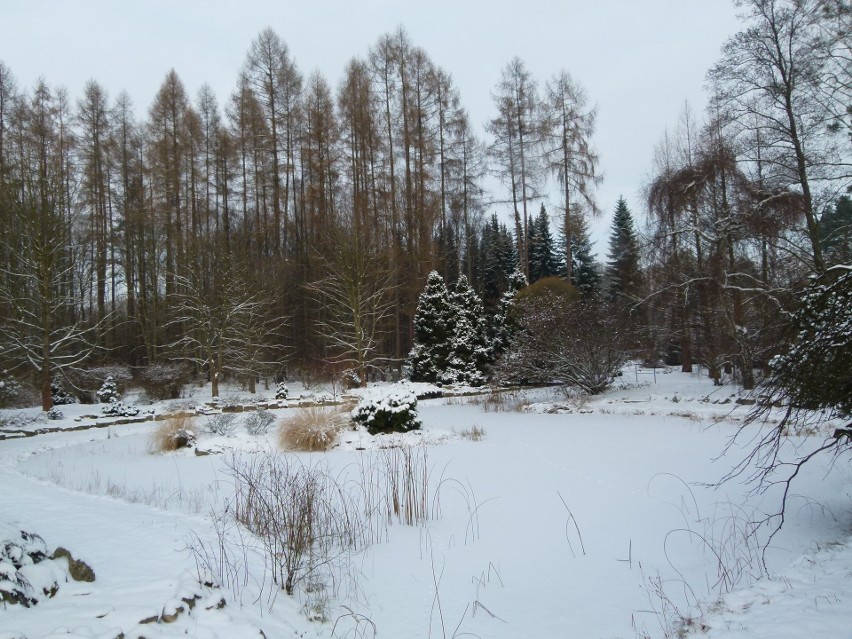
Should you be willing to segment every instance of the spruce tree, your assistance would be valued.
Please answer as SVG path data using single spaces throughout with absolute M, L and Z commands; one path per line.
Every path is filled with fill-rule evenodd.
M 499 306 L 492 320 L 489 332 L 490 360 L 494 361 L 510 348 L 518 328 L 516 314 L 514 310 L 518 292 L 528 285 L 527 280 L 520 268 L 516 267 L 510 277 L 509 288 L 501 297 Z
M 577 230 L 572 235 L 572 267 L 573 283 L 582 296 L 587 298 L 596 296 L 600 290 L 600 276 L 597 263 L 592 252 L 592 246 L 585 221 L 580 218 Z
M 606 272 L 609 283 L 608 294 L 611 301 L 622 302 L 629 299 L 635 299 L 639 294 L 641 286 L 641 274 L 639 268 L 639 253 L 638 242 L 635 234 L 632 216 L 622 196 L 615 209 L 610 237 L 609 258 Z
M 483 227 L 480 245 L 478 268 L 478 287 L 486 304 L 491 305 L 496 304 L 502 291 L 506 290 L 508 279 L 517 262 L 514 246 L 514 240 L 506 225 L 498 222 L 497 215 L 493 214 L 490 221 Z
M 820 219 L 820 231 L 823 254 L 827 265 L 842 264 L 848 264 L 852 259 L 852 198 L 844 194 L 837 200 L 833 209 L 829 209 Z
M 556 255 L 553 237 L 550 231 L 549 218 L 545 207 L 542 203 L 538 216 L 530 223 L 528 244 L 529 250 L 529 282 L 533 283 L 541 278 L 556 275 L 559 271 L 559 265 Z
M 450 353 L 450 341 L 452 329 L 452 313 L 449 292 L 443 279 L 435 270 L 428 275 L 425 287 L 420 295 L 414 319 L 414 344 L 409 355 L 410 376 L 413 381 L 435 382 L 439 380 L 440 373 L 446 369 Z
M 450 326 L 450 353 L 446 367 L 438 376 L 444 383 L 455 383 L 478 386 L 486 382 L 486 371 L 489 361 L 489 350 L 487 342 L 487 329 L 482 302 L 468 282 L 463 274 L 450 294 L 451 319 Z

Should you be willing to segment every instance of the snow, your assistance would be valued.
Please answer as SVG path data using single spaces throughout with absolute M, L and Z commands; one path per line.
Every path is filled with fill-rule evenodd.
M 56 595 L 31 608 L 0 606 L 0 637 L 212 637 L 337 637 L 397 637 L 602 637 L 661 637 L 675 632 L 679 618 L 690 618 L 711 637 L 851 637 L 852 559 L 849 461 L 814 460 L 797 480 L 786 523 L 766 553 L 767 575 L 756 542 L 745 536 L 747 522 L 776 510 L 779 490 L 758 494 L 738 482 L 712 486 L 747 450 L 756 427 L 723 454 L 747 411 L 735 386 L 718 386 L 698 375 L 629 368 L 613 390 L 594 398 L 563 394 L 557 389 L 504 392 L 501 398 L 447 397 L 417 401 L 423 429 L 402 434 L 370 436 L 364 429 L 343 431 L 336 447 L 326 453 L 290 453 L 306 464 L 320 464 L 349 479 L 390 447 L 415 446 L 427 454 L 435 514 L 423 526 L 388 525 L 380 541 L 358 551 L 336 590 L 297 591 L 295 597 L 260 589 L 265 561 L 248 548 L 238 559 L 240 579 L 219 589 L 198 582 L 212 580 L 188 547 L 217 548 L 213 513 L 223 513 L 233 492 L 225 465 L 231 453 L 271 452 L 278 442 L 274 426 L 264 435 L 249 435 L 241 421 L 230 436 L 205 434 L 197 416 L 198 448 L 215 453 L 199 457 L 191 448 L 160 455 L 150 452 L 153 421 L 0 440 L 0 538 L 22 529 L 42 536 L 49 552 L 61 545 L 95 569 L 95 583 L 62 581 Z M 69 428 L 94 407 L 68 404 L 63 421 L 38 424 Z M 380 385 L 353 394 L 375 398 L 388 391 Z M 460 435 L 475 426 L 485 430 L 480 442 Z M 291 405 L 271 411 L 279 419 L 298 409 Z M 790 438 L 790 449 L 811 445 L 812 440 Z M 37 411 L 2 411 L 2 415 L 37 415 Z M 203 388 L 188 406 L 203 403 Z M 764 540 L 769 528 L 756 532 Z

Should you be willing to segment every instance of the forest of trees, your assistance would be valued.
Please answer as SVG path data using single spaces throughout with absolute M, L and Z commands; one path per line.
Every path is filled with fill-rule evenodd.
M 784 315 L 807 280 L 851 259 L 852 51 L 850 5 L 844 0 L 747 0 L 744 29 L 726 43 L 719 61 L 707 74 L 713 99 L 702 124 L 689 110 L 659 144 L 646 186 L 647 227 L 620 200 L 614 212 L 606 265 L 596 264 L 588 233 L 588 220 L 601 214 L 593 192 L 602 175 L 594 148 L 595 111 L 581 86 L 564 70 L 540 85 L 518 58 L 508 61 L 493 88 L 495 118 L 481 127 L 470 121 L 451 76 L 410 40 L 403 28 L 379 38 L 364 57 L 350 60 L 336 89 L 317 73 L 304 78 L 275 30 L 266 29 L 251 43 L 232 95 L 217 97 L 207 85 L 191 97 L 175 71 L 168 72 L 141 121 L 125 92 L 112 97 L 93 79 L 80 97 L 40 80 L 30 91 L 17 86 L 12 70 L 0 64 L 0 368 L 31 382 L 49 408 L 51 379 L 80 368 L 120 364 L 133 370 L 176 361 L 217 383 L 225 376 L 253 387 L 258 378 L 280 376 L 285 370 L 400 367 L 413 345 L 418 297 L 433 270 L 452 286 L 464 275 L 489 313 L 496 313 L 517 265 L 530 282 L 551 276 L 563 277 L 585 298 L 617 305 L 639 329 L 632 345 L 639 357 L 707 368 L 716 380 L 728 371 L 751 387 L 754 364 L 765 363 L 778 349 Z M 559 198 L 545 199 L 548 179 Z M 485 192 L 486 175 L 500 185 Z

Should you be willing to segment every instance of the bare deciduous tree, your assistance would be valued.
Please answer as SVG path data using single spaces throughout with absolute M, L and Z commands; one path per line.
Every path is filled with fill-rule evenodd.
M 587 107 L 587 98 L 583 89 L 564 69 L 547 83 L 544 105 L 545 113 L 542 123 L 542 130 L 545 162 L 548 168 L 556 177 L 562 188 L 563 193 L 567 280 L 572 283 L 572 236 L 575 225 L 572 221 L 572 211 L 581 221 L 585 211 L 596 216 L 601 215 L 594 198 L 593 188 L 603 180 L 598 171 L 598 157 L 590 143 L 595 130 L 596 109 Z
M 325 277 L 308 285 L 326 310 L 325 318 L 318 326 L 331 347 L 331 362 L 343 365 L 356 369 L 362 386 L 366 386 L 368 371 L 390 361 L 381 353 L 381 345 L 389 328 L 387 320 L 391 317 L 393 308 L 393 275 L 376 252 L 370 241 L 351 234 L 351 228 L 341 227 L 332 232 L 329 252 L 323 258 L 326 273 Z

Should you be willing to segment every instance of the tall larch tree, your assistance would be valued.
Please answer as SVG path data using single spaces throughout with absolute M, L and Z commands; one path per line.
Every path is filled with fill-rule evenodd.
M 487 129 L 494 138 L 488 150 L 494 164 L 494 173 L 510 191 L 510 202 L 514 216 L 517 250 L 523 268 L 527 269 L 529 255 L 526 240 L 528 236 L 530 215 L 528 208 L 530 203 L 540 197 L 539 189 L 543 175 L 541 157 L 540 101 L 537 84 L 523 62 L 517 56 L 503 68 L 500 79 L 492 95 L 499 115 L 488 123 Z
M 542 129 L 545 161 L 549 170 L 556 178 L 562 190 L 564 215 L 562 229 L 566 238 L 565 249 L 566 278 L 569 283 L 574 283 L 573 264 L 573 247 L 574 217 L 582 221 L 585 215 L 599 216 L 600 212 L 594 197 L 594 188 L 603 180 L 598 170 L 599 159 L 591 144 L 596 122 L 596 109 L 588 106 L 586 92 L 564 69 L 546 84 Z

